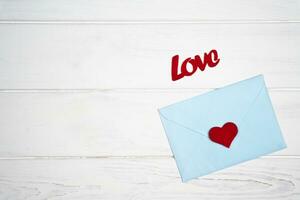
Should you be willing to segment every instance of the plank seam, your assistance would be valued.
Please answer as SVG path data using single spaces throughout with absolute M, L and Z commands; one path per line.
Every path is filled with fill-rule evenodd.
M 296 23 L 300 23 L 300 20 L 168 20 L 164 19 L 158 20 L 8 20 L 2 19 L 4 20 L 0 20 L 0 24 L 88 24 L 111 25 L 120 25 L 125 24 L 123 25 L 136 24 L 136 25 L 143 24 L 277 24 Z
M 4 157 L 6 156 L 0 156 L 0 160 L 64 160 L 73 159 L 73 160 L 80 159 L 78 160 L 85 159 L 173 159 L 174 157 L 170 155 L 142 155 L 140 156 L 10 156 Z M 300 155 L 268 155 L 260 157 L 260 159 L 300 159 Z
M 218 88 L 119 88 L 103 89 L 91 88 L 88 88 L 84 89 L 0 89 L 0 93 L 88 93 L 109 92 L 121 92 L 119 93 L 126 92 L 133 92 L 131 93 L 138 92 L 162 92 L 177 91 L 181 92 L 192 91 L 207 90 L 211 90 L 220 89 Z M 281 87 L 283 88 L 277 87 L 268 87 L 268 90 L 273 91 L 294 91 L 298 92 L 300 91 L 300 87 L 291 88 L 287 88 Z

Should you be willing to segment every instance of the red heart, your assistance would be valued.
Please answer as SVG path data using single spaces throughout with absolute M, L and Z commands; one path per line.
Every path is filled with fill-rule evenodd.
M 236 136 L 238 132 L 238 129 L 236 125 L 232 122 L 226 122 L 221 128 L 219 127 L 212 127 L 209 131 L 209 138 L 214 142 L 222 145 L 228 148 L 229 148 L 232 142 Z

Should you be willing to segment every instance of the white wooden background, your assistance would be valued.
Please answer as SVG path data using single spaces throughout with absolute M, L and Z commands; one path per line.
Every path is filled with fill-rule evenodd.
M 167 0 L 161 1 L 121 0 L 0 0 L 0 199 L 10 200 L 115 199 L 231 199 L 284 199 L 295 200 L 300 199 L 300 39 L 300 0 L 253 0 L 249 1 L 231 0 L 211 0 L 207 1 L 187 0 L 181 1 Z M 285 150 L 182 184 L 160 122 L 156 109 L 177 101 L 260 73 L 264 74 L 281 127 L 288 146 Z M 199 54 L 216 47 L 222 60 L 216 68 L 197 73 L 190 77 L 172 83 L 170 75 L 170 57 L 178 53 L 183 57 Z

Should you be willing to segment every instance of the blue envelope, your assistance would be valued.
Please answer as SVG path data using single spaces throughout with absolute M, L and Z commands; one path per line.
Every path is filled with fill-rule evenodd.
M 159 110 L 160 117 L 179 171 L 183 182 L 242 162 L 256 158 L 263 155 L 277 151 L 286 147 L 285 143 L 270 100 L 266 86 L 262 74 L 207 93 L 164 107 Z M 237 127 L 238 132 L 231 144 L 229 148 L 211 140 L 209 133 L 212 127 L 220 127 L 229 122 L 233 122 Z

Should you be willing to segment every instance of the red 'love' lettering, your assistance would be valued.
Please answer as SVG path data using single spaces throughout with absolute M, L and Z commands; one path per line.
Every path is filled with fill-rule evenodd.
M 199 55 L 194 56 L 194 60 L 190 57 L 184 60 L 181 65 L 181 73 L 178 73 L 178 69 L 179 55 L 176 55 L 172 57 L 172 68 L 171 72 L 172 76 L 172 80 L 175 81 L 180 79 L 184 77 L 185 76 L 190 76 L 196 72 L 197 68 L 198 68 L 202 71 L 204 71 L 207 65 L 212 68 L 213 67 L 214 67 L 219 63 L 220 59 L 218 58 L 218 54 L 216 50 L 212 49 L 208 54 L 204 52 L 204 56 L 203 61 Z M 187 66 L 189 64 L 191 64 L 193 69 L 191 70 L 193 71 L 188 71 Z

